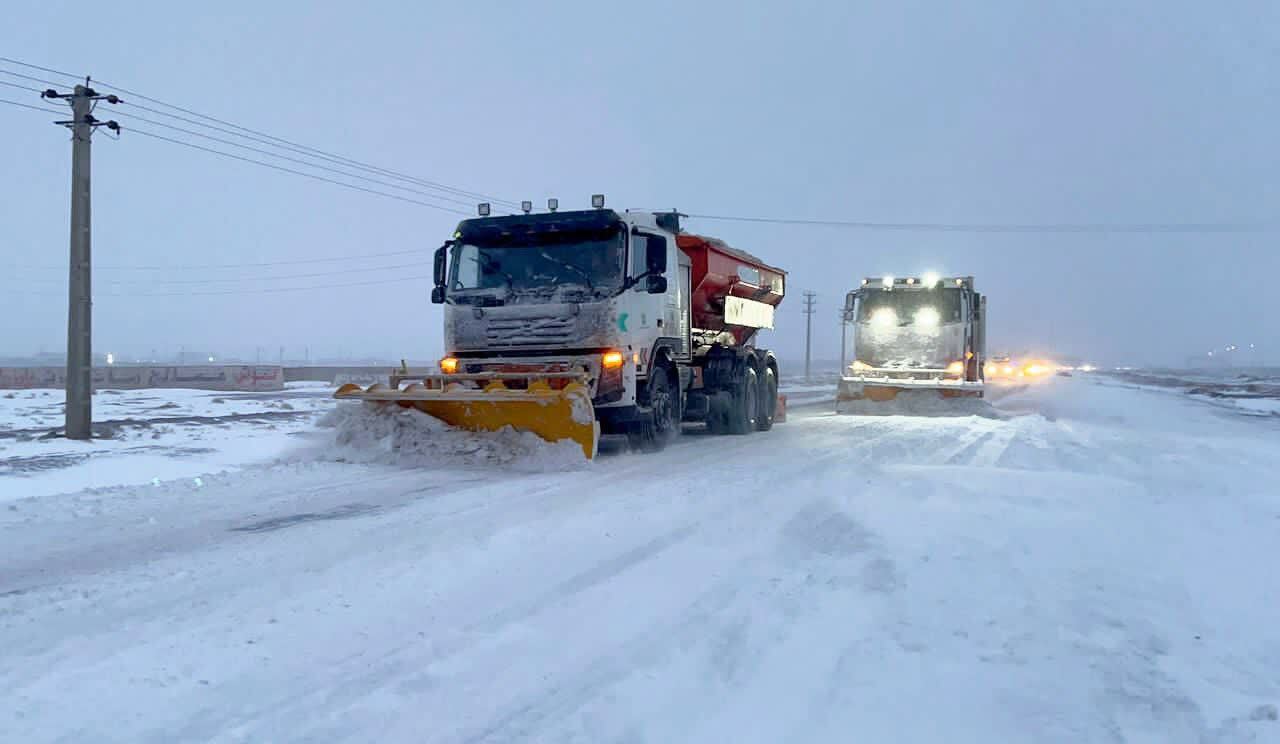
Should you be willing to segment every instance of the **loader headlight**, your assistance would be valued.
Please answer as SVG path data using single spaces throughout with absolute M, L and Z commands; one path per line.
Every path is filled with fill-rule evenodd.
M 442 373 L 447 374 L 453 374 L 457 372 L 459 361 L 456 357 L 445 357 L 438 362 Z
M 850 370 L 857 372 L 864 372 L 872 369 L 872 366 L 856 359 L 850 366 Z
M 883 286 L 887 288 L 892 288 L 894 284 L 894 277 L 890 276 L 885 276 L 887 277 L 883 277 L 882 282 Z
M 881 328 L 896 327 L 898 323 L 897 313 L 891 308 L 879 308 L 872 313 L 870 320 L 872 325 Z
M 624 362 L 624 357 L 621 351 L 612 350 L 604 353 L 602 357 L 602 366 L 606 369 L 612 369 L 621 368 Z
M 964 364 L 959 361 L 954 361 L 946 366 L 946 373 L 949 375 L 962 375 L 964 372 Z
M 919 326 L 926 327 L 936 327 L 940 322 L 940 313 L 935 307 L 923 307 L 914 314 L 914 323 Z
M 926 272 L 923 277 L 923 285 L 928 288 L 934 288 L 940 282 L 940 276 L 935 272 Z

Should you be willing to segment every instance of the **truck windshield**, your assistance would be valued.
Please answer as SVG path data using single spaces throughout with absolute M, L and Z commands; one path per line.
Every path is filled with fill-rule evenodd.
M 960 292 L 950 289 L 918 290 L 873 290 L 862 291 L 859 298 L 856 322 L 887 326 L 930 325 L 959 322 L 961 318 Z
M 599 295 L 619 288 L 623 282 L 624 250 L 622 230 L 612 230 L 607 232 L 565 233 L 560 232 L 532 233 L 477 243 L 460 241 L 453 246 L 449 287 L 452 292 L 495 290 L 504 297 L 526 294 L 552 293 L 558 290 L 573 290 L 592 295 Z

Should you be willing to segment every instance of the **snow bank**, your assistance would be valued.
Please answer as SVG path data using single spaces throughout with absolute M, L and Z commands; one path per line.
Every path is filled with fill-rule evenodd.
M 316 423 L 332 432 L 332 439 L 321 445 L 319 450 L 308 450 L 308 455 L 331 461 L 382 464 L 413 468 L 432 468 L 500 466 L 519 471 L 552 472 L 585 467 L 587 463 L 578 444 L 570 440 L 553 443 L 545 441 L 533 433 L 517 431 L 509 427 L 497 432 L 474 432 L 456 428 L 415 409 L 369 404 L 338 405 Z

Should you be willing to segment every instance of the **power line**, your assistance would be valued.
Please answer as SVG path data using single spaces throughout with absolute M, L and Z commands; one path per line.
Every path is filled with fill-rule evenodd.
M 423 187 L 474 199 L 483 200 L 516 208 L 520 205 L 516 202 L 424 179 L 366 163 L 295 142 L 182 107 L 97 79 L 95 83 L 98 87 L 110 88 L 132 97 L 143 100 L 199 118 L 194 120 L 141 105 L 131 101 L 121 101 L 128 105 L 157 115 L 166 116 L 272 146 L 343 165 L 381 174 L 385 176 L 409 181 Z M 82 81 L 83 77 L 1 56 L 1 61 Z M 9 73 L 55 86 L 60 84 L 15 73 Z M 239 131 L 231 131 L 206 123 L 213 122 Z
M 58 83 L 44 79 L 6 70 L 0 69 L 0 74 L 4 74 L 34 82 L 38 82 L 44 84 L 56 87 L 61 87 L 65 84 Z
M 0 57 L 0 61 L 6 62 L 28 68 L 53 74 L 60 75 L 79 81 L 84 79 L 85 76 L 68 73 L 41 66 L 28 63 L 5 57 Z
M 344 256 L 265 262 L 218 264 L 168 264 L 162 265 L 120 264 L 95 266 L 96 269 L 127 270 L 196 270 L 279 266 L 356 260 L 415 254 L 421 254 L 421 248 L 400 251 L 366 254 L 353 254 Z M 15 267 L 26 269 L 65 270 L 66 266 L 42 266 L 20 265 Z
M 133 114 L 124 114 L 124 116 L 157 126 L 163 127 L 190 135 L 291 162 L 361 180 L 422 195 L 434 199 L 471 207 L 474 203 L 446 195 L 434 193 L 388 181 L 383 181 L 359 174 L 330 167 L 266 150 L 169 124 Z
M 96 81 L 97 85 L 198 117 L 204 121 L 189 118 L 128 101 L 123 101 L 126 105 L 158 115 L 165 116 L 218 131 L 349 167 L 354 167 L 386 176 L 405 180 L 429 188 L 467 197 L 515 207 L 520 206 L 516 202 L 462 189 L 383 168 L 307 146 L 180 107 L 101 81 Z M 207 120 L 224 126 L 216 126 L 206 123 Z
M 1023 224 L 994 224 L 906 223 L 830 220 L 691 214 L 689 218 L 722 221 L 834 227 L 878 231 L 995 233 L 1201 233 L 1268 232 L 1276 231 L 1278 224 L 1264 222 L 1242 223 L 1145 223 L 1123 224 L 1075 223 Z
M 452 213 L 469 216 L 471 212 L 465 212 L 461 210 L 364 187 L 309 173 L 271 163 L 242 156 L 161 135 L 132 127 L 127 132 L 141 135 L 245 162 L 345 187 L 351 189 Z
M 0 85 L 5 85 L 27 91 L 32 92 L 39 93 L 40 89 L 27 86 L 20 83 L 16 83 L 0 80 Z
M 430 282 L 434 279 L 429 276 L 414 275 L 404 277 L 356 282 L 316 285 L 301 287 L 291 287 L 187 292 L 141 293 L 112 293 L 108 294 L 94 293 L 94 297 L 124 297 L 133 298 L 156 297 L 175 297 L 264 294 L 306 291 L 322 289 L 334 289 L 416 281 L 423 282 Z M 49 293 L 29 292 L 7 292 L 6 294 L 33 296 L 55 296 Z
M 226 295 L 263 294 L 355 287 L 415 281 L 433 282 L 433 277 L 416 275 L 412 276 L 357 282 L 315 285 L 303 287 L 265 288 L 257 289 L 229 290 L 161 293 L 121 294 L 102 295 L 113 297 L 203 296 Z
M 292 274 L 272 276 L 255 276 L 193 279 L 101 279 L 101 281 L 111 284 L 141 284 L 145 285 L 168 284 L 179 284 L 183 285 L 196 284 L 221 284 L 246 281 L 274 281 L 344 275 L 352 273 L 365 273 L 388 270 L 411 269 L 422 269 L 423 263 L 414 263 L 375 267 L 346 268 L 335 271 L 317 272 L 302 274 Z M 23 282 L 52 283 L 62 283 L 63 280 L 37 278 L 33 279 L 22 279 Z
M 0 99 L 0 103 L 6 104 L 51 114 L 67 115 L 66 111 L 14 101 L 7 99 Z

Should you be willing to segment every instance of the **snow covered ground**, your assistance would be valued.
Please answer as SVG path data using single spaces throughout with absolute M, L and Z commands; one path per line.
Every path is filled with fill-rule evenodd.
M 1280 416 L 1280 368 L 1269 367 L 1207 370 L 1119 370 L 1109 373 L 1108 378 L 1116 383 L 1186 395 L 1194 399 L 1246 415 L 1263 416 Z
M 90 489 L 197 477 L 204 474 L 270 461 L 293 445 L 298 433 L 313 430 L 317 413 L 332 409 L 331 386 L 314 383 L 290 383 L 286 391 L 244 393 L 173 389 L 97 392 L 94 397 L 95 441 L 80 442 L 49 436 L 62 427 L 64 393 L 59 390 L 22 390 L 0 393 L 0 501 Z
M 41 476 L 0 473 L 0 633 L 0 741 L 866 742 L 1280 742 L 1280 576 L 1274 569 L 1280 516 L 1280 420 L 1240 415 L 1179 395 L 1074 376 L 1013 392 L 996 402 L 998 415 L 951 418 L 833 416 L 820 405 L 802 407 L 770 433 L 741 438 L 689 434 L 662 454 L 634 455 L 613 447 L 593 463 L 566 467 L 536 450 L 495 465 L 481 437 L 465 448 L 433 449 L 432 430 L 329 417 L 263 418 L 274 432 L 234 419 L 167 435 L 171 444 L 208 429 L 208 448 L 233 454 L 217 427 L 263 462 L 226 470 L 213 463 L 195 480 L 129 476 L 140 484 L 22 497 Z M 67 442 L 0 440 L 2 462 Z M 149 463 L 149 453 L 118 453 L 87 460 Z M 84 445 L 112 450 L 141 443 L 140 437 Z M 386 448 L 391 440 L 414 442 L 409 458 Z

